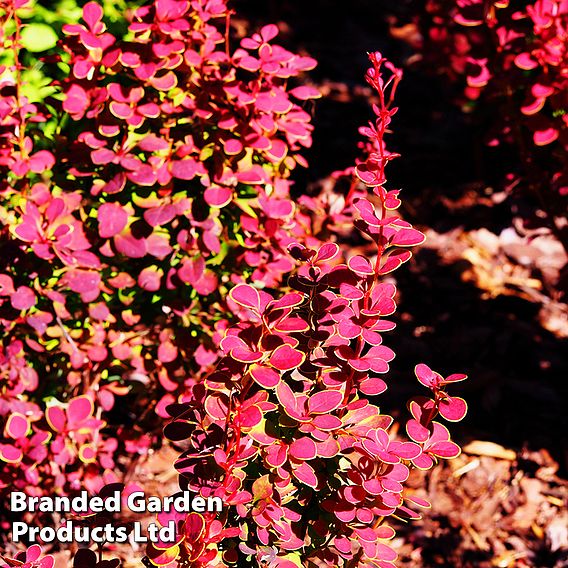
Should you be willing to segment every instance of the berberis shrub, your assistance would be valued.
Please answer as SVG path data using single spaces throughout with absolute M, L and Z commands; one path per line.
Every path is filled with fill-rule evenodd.
M 529 228 L 543 223 L 549 227 L 568 252 L 568 241 L 565 220 L 568 191 L 567 157 L 568 151 L 568 0 L 536 0 L 518 3 L 505 0 L 427 0 L 421 21 L 425 39 L 424 54 L 428 67 L 444 75 L 463 90 L 462 103 L 464 108 L 475 112 L 476 120 L 489 147 L 506 146 L 510 149 L 508 158 L 500 168 L 503 178 L 500 182 L 509 193 L 530 196 L 542 214 L 524 213 L 524 222 Z
M 424 236 L 396 214 L 400 192 L 386 189 L 385 167 L 396 155 L 386 149 L 384 138 L 396 109 L 392 103 L 402 73 L 378 53 L 371 54 L 367 80 L 377 93 L 373 122 L 364 128 L 366 158 L 341 175 L 353 177 L 348 193 L 332 190 L 294 200 L 290 194 L 292 170 L 307 165 L 301 151 L 311 145 L 312 123 L 306 102 L 320 93 L 300 80 L 317 63 L 309 57 L 295 54 L 275 43 L 278 27 L 269 24 L 250 37 L 235 39 L 225 0 L 159 0 L 130 12 L 127 32 L 117 38 L 106 28 L 103 7 L 92 1 L 83 6 L 81 22 L 64 24 L 59 41 L 35 21 L 29 0 L 1 0 L 0 5 L 0 325 L 3 333 L 0 348 L 0 487 L 4 500 L 12 489 L 36 496 L 100 491 L 109 484 L 123 482 L 139 458 L 160 447 L 164 435 L 182 452 L 176 464 L 182 489 L 224 500 L 223 514 L 172 514 L 178 527 L 177 542 L 150 545 L 144 562 L 159 566 L 368 566 L 391 567 L 397 555 L 387 542 L 396 534 L 388 519 L 418 518 L 415 508 L 429 505 L 404 488 L 411 468 L 429 469 L 441 458 L 454 458 L 460 451 L 438 418 L 458 422 L 466 413 L 465 401 L 446 392 L 446 387 L 465 375 L 442 376 L 420 363 L 415 375 L 430 394 L 409 400 L 408 440 L 396 435 L 391 416 L 382 414 L 376 403 L 387 387 L 383 378 L 395 353 L 383 344 L 383 333 L 393 329 L 396 287 L 387 275 L 412 257 L 408 248 L 423 241 Z M 6 565 L 52 567 L 53 559 L 34 545 Z M 97 565 L 96 558 L 83 550 L 75 565 Z M 364 243 L 369 256 L 349 254 L 354 242 Z M 161 513 L 157 521 L 165 525 L 171 517 Z

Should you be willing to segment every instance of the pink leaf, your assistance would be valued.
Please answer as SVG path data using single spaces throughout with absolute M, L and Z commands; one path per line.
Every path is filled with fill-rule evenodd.
M 326 390 L 317 393 L 311 396 L 308 401 L 308 408 L 310 413 L 315 414 L 326 414 L 331 412 L 339 407 L 344 399 L 343 394 L 338 391 Z
M 280 381 L 276 388 L 276 394 L 278 399 L 280 403 L 288 414 L 292 413 L 292 417 L 296 417 L 300 416 L 298 409 L 298 403 L 294 394 L 290 387 L 283 381 Z
M 205 270 L 205 259 L 200 255 L 194 258 L 187 258 L 183 259 L 181 267 L 178 270 L 178 275 L 181 280 L 186 283 L 193 284 L 197 282 L 202 277 Z
M 76 84 L 72 84 L 68 91 L 65 94 L 65 99 L 63 103 L 63 109 L 75 120 L 81 119 L 89 107 L 90 99 L 84 88 Z
M 552 127 L 549 128 L 535 131 L 533 135 L 534 143 L 538 146 L 542 146 L 547 145 L 555 141 L 559 136 L 559 131 Z
M 118 252 L 130 258 L 141 258 L 145 256 L 147 251 L 145 239 L 137 239 L 129 232 L 123 234 L 119 234 L 114 237 L 115 246 Z
M 389 273 L 395 270 L 400 267 L 403 263 L 408 261 L 412 257 L 412 253 L 407 250 L 398 250 L 386 256 L 386 260 L 383 259 L 379 273 L 379 274 L 384 275 Z
M 156 174 L 150 165 L 142 163 L 138 161 L 137 168 L 133 171 L 129 171 L 126 175 L 129 180 L 134 183 L 138 185 L 148 187 L 154 185 L 156 182 L 157 177 Z M 107 192 L 109 191 L 105 189 Z
M 46 150 L 42 150 L 32 155 L 29 159 L 29 164 L 30 170 L 36 173 L 41 173 L 52 168 L 55 163 L 55 159 L 52 153 Z
M 467 403 L 461 397 L 448 397 L 440 401 L 439 409 L 440 415 L 444 417 L 447 421 L 456 422 L 462 420 L 467 412 Z
M 71 400 L 67 410 L 67 414 L 69 421 L 69 425 L 71 428 L 78 425 L 92 416 L 94 409 L 93 401 L 88 396 L 82 395 Z
M 35 305 L 37 301 L 36 296 L 32 289 L 26 286 L 19 286 L 16 290 L 10 297 L 10 301 L 13 307 L 18 310 L 27 310 Z
M 309 325 L 306 321 L 301 318 L 297 317 L 288 317 L 283 319 L 273 328 L 277 331 L 290 333 L 307 331 L 309 329 Z
M 100 22 L 103 16 L 103 10 L 101 6 L 96 2 L 93 1 L 86 4 L 83 8 L 83 19 L 87 24 L 91 30 L 95 30 L 96 25 Z
M 247 348 L 240 348 L 238 347 L 231 350 L 230 353 L 231 357 L 240 362 L 247 363 L 252 363 L 260 361 L 263 357 L 262 353 L 258 351 L 252 351 Z
M 517 55 L 514 61 L 516 66 L 524 70 L 530 70 L 534 69 L 538 66 L 538 62 L 532 58 L 531 54 L 527 53 L 522 53 Z
M 327 243 L 322 245 L 317 252 L 314 262 L 318 263 L 321 262 L 325 262 L 331 260 L 336 257 L 339 253 L 339 246 L 335 243 Z
M 205 402 L 205 409 L 208 415 L 212 418 L 216 420 L 225 420 L 227 415 L 228 411 L 227 397 L 221 394 L 214 393 L 214 394 L 208 396 Z
M 312 423 L 316 428 L 320 430 L 329 431 L 337 429 L 341 427 L 343 423 L 341 419 L 336 416 L 332 415 L 317 415 L 313 418 Z
M 263 41 L 268 42 L 278 35 L 279 31 L 278 27 L 274 24 L 269 24 L 264 26 L 263 27 L 260 33 Z
M 351 270 L 357 274 L 361 276 L 366 276 L 374 274 L 374 270 L 368 259 L 359 255 L 352 257 L 348 260 L 348 265 Z
M 156 206 L 149 209 L 144 212 L 144 218 L 148 224 L 153 227 L 162 226 L 167 224 L 175 218 L 176 214 L 176 210 L 175 206 L 170 204 Z
M 208 295 L 214 292 L 218 287 L 218 277 L 213 271 L 206 269 L 200 279 L 196 281 L 193 285 L 196 291 L 201 295 Z
M 163 274 L 162 270 L 155 266 L 151 266 L 143 269 L 140 273 L 137 280 L 140 287 L 148 291 L 158 291 L 161 285 L 161 281 Z
M 26 436 L 30 428 L 30 424 L 27 418 L 23 414 L 15 413 L 10 415 L 6 423 L 5 428 L 5 432 L 8 437 L 15 439 L 22 438 Z
M 261 386 L 265 388 L 273 388 L 278 385 L 281 379 L 279 374 L 271 368 L 260 365 L 253 365 L 250 370 L 252 376 L 257 383 Z
M 243 146 L 241 142 L 236 139 L 228 139 L 224 144 L 224 150 L 226 154 L 230 156 L 239 154 L 243 150 Z
M 269 361 L 272 366 L 281 371 L 287 371 L 296 368 L 301 365 L 305 358 L 304 354 L 294 349 L 290 346 L 286 344 L 278 347 L 272 354 Z
M 149 78 L 149 83 L 155 88 L 160 91 L 169 91 L 177 85 L 177 77 L 173 71 L 169 71 L 159 77 L 156 76 Z
M 0 445 L 0 460 L 9 463 L 19 463 L 23 456 L 23 452 L 18 448 L 14 447 L 10 445 Z
M 429 430 L 418 422 L 416 419 L 412 419 L 407 422 L 406 429 L 408 434 L 411 439 L 417 442 L 424 442 L 429 439 L 430 434 Z
M 12 278 L 9 276 L 4 274 L 0 274 L 0 296 L 5 296 L 13 294 L 15 291 Z
M 128 215 L 122 206 L 117 203 L 103 203 L 99 208 L 97 214 L 99 225 L 99 235 L 103 238 L 109 238 L 114 236 L 121 232 L 126 227 L 128 220 Z
M 389 447 L 389 451 L 400 457 L 400 458 L 409 460 L 414 458 L 421 454 L 421 448 L 416 444 L 412 442 L 403 442 L 395 441 L 390 443 Z
M 423 243 L 425 239 L 425 235 L 419 231 L 415 229 L 407 228 L 403 228 L 396 233 L 392 239 L 391 244 L 399 246 L 412 246 L 417 245 Z
M 90 292 L 98 289 L 101 282 L 101 277 L 99 272 L 89 271 L 90 270 L 71 269 L 65 276 L 65 280 L 72 291 L 81 294 Z
M 290 446 L 289 451 L 289 455 L 297 459 L 302 460 L 309 460 L 314 459 L 317 454 L 317 450 L 315 442 L 311 438 L 307 437 L 303 437 L 293 441 Z
M 204 193 L 204 198 L 208 205 L 217 208 L 221 208 L 227 205 L 232 200 L 233 194 L 232 190 L 228 188 L 224 187 L 219 187 L 213 186 L 206 189 Z
M 157 354 L 158 356 L 158 360 L 163 363 L 170 363 L 174 361 L 177 357 L 178 353 L 178 349 L 173 343 L 169 341 L 165 341 L 159 345 Z
M 360 384 L 360 388 L 362 393 L 368 396 L 375 396 L 381 394 L 387 390 L 387 384 L 381 379 L 372 377 L 362 380 Z
M 439 457 L 447 459 L 452 459 L 456 457 L 460 454 L 460 449 L 458 445 L 453 442 L 449 441 L 443 442 L 438 442 L 432 445 L 429 449 L 429 453 L 433 454 Z
M 170 167 L 172 175 L 177 179 L 190 180 L 194 178 L 198 170 L 197 162 L 192 158 L 188 158 L 178 161 L 172 161 Z
M 240 284 L 231 289 L 229 295 L 233 301 L 242 306 L 253 310 L 260 314 L 261 308 L 261 303 L 259 291 L 255 288 L 246 284 Z
M 66 421 L 66 417 L 65 413 L 61 407 L 57 406 L 51 406 L 46 409 L 45 415 L 50 428 L 56 432 L 63 432 L 65 429 Z
M 301 464 L 293 469 L 293 473 L 296 478 L 300 481 L 309 486 L 315 489 L 317 487 L 318 483 L 317 477 L 314 470 L 310 465 L 303 461 Z
M 300 100 L 316 99 L 322 96 L 319 90 L 313 87 L 305 86 L 301 86 L 293 89 L 289 92 L 295 97 Z
M 415 368 L 415 373 L 420 383 L 429 388 L 433 388 L 439 385 L 442 379 L 439 374 L 435 372 L 426 365 L 424 364 L 418 364 Z
M 253 405 L 245 410 L 240 412 L 239 419 L 241 427 L 253 428 L 262 422 L 263 415 L 261 411 L 257 405 Z

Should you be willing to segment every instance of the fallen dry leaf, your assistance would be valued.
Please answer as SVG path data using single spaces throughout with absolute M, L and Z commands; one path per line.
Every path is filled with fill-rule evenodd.
M 484 456 L 510 461 L 514 461 L 516 459 L 517 455 L 515 451 L 507 449 L 500 445 L 493 442 L 477 440 L 475 440 L 463 447 L 463 452 L 466 454 Z

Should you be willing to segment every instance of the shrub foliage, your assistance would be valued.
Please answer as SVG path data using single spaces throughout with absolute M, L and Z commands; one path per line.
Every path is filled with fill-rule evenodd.
M 458 422 L 467 412 L 464 400 L 447 394 L 446 387 L 465 375 L 442 376 L 420 363 L 415 375 L 430 394 L 409 400 L 408 439 L 401 438 L 377 405 L 394 352 L 383 343 L 383 333 L 392 330 L 396 289 L 389 274 L 411 258 L 410 249 L 425 237 L 397 215 L 399 191 L 386 189 L 385 166 L 397 155 L 387 150 L 384 139 L 394 113 L 393 98 L 402 73 L 378 53 L 371 54 L 367 80 L 377 94 L 373 121 L 364 129 L 366 157 L 341 175 L 352 180 L 348 191 L 330 190 L 315 196 L 290 197 L 292 171 L 307 165 L 301 151 L 311 145 L 310 100 L 321 96 L 302 76 L 317 64 L 312 58 L 292 53 L 277 43 L 278 28 L 271 24 L 235 43 L 230 25 L 232 13 L 224 0 L 160 0 L 129 11 L 127 32 L 115 35 L 106 26 L 104 9 L 94 1 L 83 6 L 81 20 L 64 24 L 59 38 L 51 28 L 30 20 L 35 10 L 27 0 L 1 0 L 0 5 L 0 397 L 0 491 L 24 490 L 31 495 L 71 494 L 84 488 L 93 493 L 122 480 L 137 459 L 162 445 L 163 433 L 181 453 L 176 463 L 182 489 L 224 499 L 223 514 L 172 514 L 178 526 L 177 542 L 150 545 L 145 562 L 158 566 L 215 567 L 257 562 L 259 566 L 394 566 L 391 518 L 417 518 L 416 508 L 428 505 L 404 487 L 411 468 L 429 469 L 441 458 L 454 458 L 460 451 L 438 418 Z M 34 545 L 6 565 L 52 567 L 53 560 Z M 83 550 L 75 565 L 98 565 L 95 556 Z M 350 254 L 350 243 L 358 241 L 369 254 Z

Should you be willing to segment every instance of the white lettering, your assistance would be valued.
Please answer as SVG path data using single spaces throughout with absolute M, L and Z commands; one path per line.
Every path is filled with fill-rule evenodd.
M 145 512 L 144 492 L 133 492 L 128 496 L 127 501 L 127 507 L 133 512 Z
M 23 522 L 14 522 L 12 526 L 12 540 L 15 542 L 19 542 L 21 537 L 27 533 L 29 528 L 27 524 Z
M 13 512 L 21 512 L 26 510 L 27 501 L 27 497 L 25 493 L 21 492 L 12 492 L 10 498 L 10 510 Z

